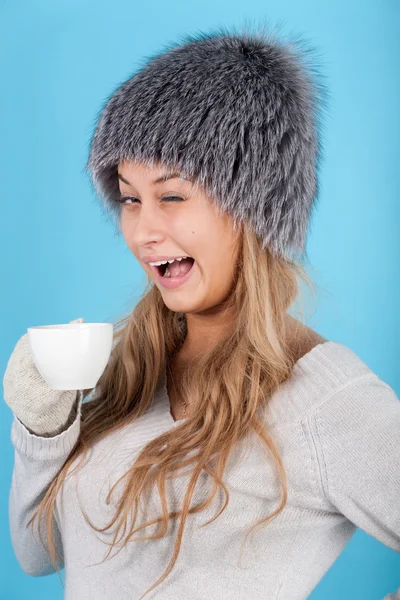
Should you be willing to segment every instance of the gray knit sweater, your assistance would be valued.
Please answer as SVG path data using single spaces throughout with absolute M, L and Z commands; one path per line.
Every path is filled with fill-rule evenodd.
M 277 508 L 281 499 L 279 481 L 263 444 L 254 436 L 237 446 L 229 459 L 224 479 L 230 493 L 230 503 L 214 522 L 201 528 L 199 526 L 214 517 L 224 501 L 222 492 L 206 511 L 189 516 L 178 561 L 165 581 L 147 595 L 145 599 L 186 600 L 305 600 L 341 553 L 358 527 L 396 552 L 400 552 L 400 402 L 394 390 L 377 376 L 351 349 L 333 340 L 315 347 L 295 364 L 293 374 L 273 395 L 264 416 L 281 453 L 288 478 L 288 502 L 283 512 L 267 525 L 261 525 L 247 541 L 240 564 L 238 563 L 240 544 L 248 527 Z M 129 467 L 145 444 L 163 432 L 181 426 L 171 416 L 164 372 L 159 382 L 153 403 L 144 416 L 121 431 L 109 435 L 92 448 L 85 466 L 67 479 L 57 499 L 55 521 L 58 547 L 64 558 L 65 600 L 137 600 L 163 573 L 170 559 L 177 527 L 171 523 L 166 537 L 155 541 L 132 541 L 117 554 L 115 549 L 102 565 L 116 527 L 105 533 L 96 533 L 85 521 L 79 503 L 96 526 L 106 526 L 114 514 L 117 497 L 107 506 L 105 500 L 110 487 Z M 50 438 L 35 436 L 15 417 L 11 428 L 11 440 L 15 449 L 15 462 L 9 501 L 10 530 L 15 554 L 23 570 L 33 576 L 51 574 L 53 570 L 49 557 L 38 539 L 33 539 L 26 524 L 53 478 L 62 466 L 79 436 L 81 415 L 79 409 L 75 421 L 57 436 Z M 167 481 L 169 506 L 178 509 L 189 477 L 185 473 L 182 478 Z M 157 492 L 148 498 L 148 518 L 163 514 Z M 206 475 L 198 484 L 192 506 L 209 492 L 209 480 Z M 134 535 L 148 535 L 156 531 L 155 525 Z M 400 599 L 400 589 L 384 599 Z M 124 479 L 117 489 L 119 493 L 125 484 Z

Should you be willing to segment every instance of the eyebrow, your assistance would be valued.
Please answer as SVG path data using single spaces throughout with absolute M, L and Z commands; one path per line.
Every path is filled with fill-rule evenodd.
M 160 183 L 165 182 L 171 179 L 178 178 L 186 180 L 192 182 L 191 178 L 182 176 L 180 173 L 176 172 L 171 172 L 173 173 L 165 173 L 160 177 L 156 179 L 151 183 L 154 185 Z M 118 178 L 122 181 L 128 185 L 132 184 L 124 178 L 119 172 L 118 174 Z

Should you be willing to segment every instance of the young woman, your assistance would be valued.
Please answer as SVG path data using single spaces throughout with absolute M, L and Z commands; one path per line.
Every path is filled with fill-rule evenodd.
M 316 197 L 319 148 L 317 128 L 324 87 L 313 80 L 302 51 L 263 34 L 220 32 L 186 40 L 155 57 L 111 95 L 101 113 L 91 144 L 88 167 L 94 186 L 132 252 L 148 276 L 148 287 L 133 312 L 116 325 L 115 342 L 109 362 L 95 389 L 61 392 L 49 389 L 36 370 L 24 335 L 11 356 L 4 379 L 5 400 L 15 414 L 11 437 L 16 453 L 10 500 L 10 526 L 15 553 L 24 571 L 38 577 L 65 567 L 66 600 L 123 598 L 202 599 L 216 598 L 304 600 L 331 567 L 358 527 L 400 553 L 400 402 L 393 389 L 376 375 L 350 348 L 322 336 L 288 313 L 299 296 L 299 278 L 308 283 L 302 262 L 309 219 Z

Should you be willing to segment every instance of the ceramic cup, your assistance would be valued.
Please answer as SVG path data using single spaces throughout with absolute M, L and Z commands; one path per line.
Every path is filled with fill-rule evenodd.
M 33 359 L 42 377 L 52 389 L 63 390 L 80 390 L 94 388 L 107 365 L 111 353 L 113 341 L 113 323 L 95 323 L 85 322 L 28 327 L 27 333 Z

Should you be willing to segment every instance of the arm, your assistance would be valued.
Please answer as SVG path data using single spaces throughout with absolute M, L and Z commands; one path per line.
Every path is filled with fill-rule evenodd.
M 353 381 L 324 401 L 306 421 L 310 443 L 319 473 L 321 485 L 321 491 L 334 507 L 358 527 L 396 552 L 400 552 L 400 401 L 393 389 L 373 373 Z
M 10 434 L 14 449 L 14 464 L 9 501 L 9 515 L 10 531 L 13 548 L 18 561 L 24 572 L 32 576 L 38 576 L 47 575 L 55 572 L 50 556 L 43 546 L 37 532 L 37 519 L 34 524 L 33 537 L 31 530 L 31 525 L 27 528 L 27 524 L 43 497 L 50 484 L 65 462 L 78 439 L 80 430 L 81 407 L 83 394 L 80 390 L 77 395 L 77 402 L 70 418 L 61 432 L 52 437 L 38 436 L 30 432 L 15 415 Z M 59 525 L 55 519 L 53 529 L 55 542 L 59 553 L 63 557 L 62 541 Z M 41 527 L 42 536 L 47 546 L 45 526 L 42 522 Z

